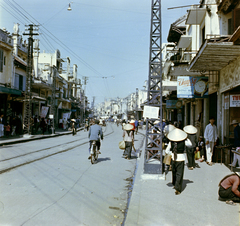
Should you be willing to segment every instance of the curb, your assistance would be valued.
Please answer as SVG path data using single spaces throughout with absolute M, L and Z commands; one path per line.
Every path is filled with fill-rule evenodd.
M 32 135 L 34 136 L 30 138 L 25 138 L 23 137 L 17 138 L 14 140 L 10 141 L 6 141 L 0 142 L 0 146 L 8 145 L 12 144 L 28 142 L 34 140 L 39 140 L 49 138 L 60 136 L 72 134 L 72 132 L 70 131 L 66 131 L 68 132 L 58 133 L 52 134 L 44 136 L 45 135 L 37 136 Z M 85 128 L 79 128 L 77 131 L 77 132 L 82 130 Z

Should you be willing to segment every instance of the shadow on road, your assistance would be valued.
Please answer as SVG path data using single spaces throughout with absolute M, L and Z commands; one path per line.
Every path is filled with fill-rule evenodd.
M 111 158 L 107 157 L 105 158 L 98 158 L 98 162 L 101 162 L 111 160 Z

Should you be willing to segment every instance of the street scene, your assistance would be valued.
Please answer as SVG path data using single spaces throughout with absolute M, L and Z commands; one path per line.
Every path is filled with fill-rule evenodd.
M 0 183 L 1 196 L 1 215 L 0 225 L 121 225 L 124 221 L 127 210 L 129 195 L 132 189 L 132 181 L 134 176 L 138 154 L 133 155 L 131 160 L 122 159 L 122 152 L 118 147 L 118 140 L 121 140 L 122 131 L 121 127 L 109 124 L 104 131 L 104 140 L 102 141 L 101 154 L 98 159 L 96 164 L 92 165 L 88 159 L 88 151 L 89 145 L 87 132 L 79 131 L 76 136 L 66 134 L 62 136 L 51 137 L 40 140 L 34 140 L 24 143 L 1 146 L 1 166 Z M 137 135 L 135 147 L 139 149 L 143 139 L 143 135 Z
M 0 208 L 0 226 L 11 225 L 47 226 L 76 225 L 100 226 L 111 225 L 171 226 L 206 225 L 240 225 L 240 15 L 240 0 L 184 0 L 180 2 L 173 0 L 164 1 L 158 0 L 118 0 L 112 1 L 80 0 L 70 1 L 62 0 L 42 1 L 22 0 L 1 0 L 0 5 Z

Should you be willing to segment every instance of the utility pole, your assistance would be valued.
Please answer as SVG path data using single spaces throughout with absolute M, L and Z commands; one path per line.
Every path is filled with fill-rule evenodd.
M 54 134 L 55 128 L 55 120 L 56 106 L 55 108 L 56 102 L 56 82 L 57 70 L 56 66 L 53 66 L 52 69 L 52 89 L 51 104 L 50 113 L 53 117 L 52 132 L 52 134 Z
M 149 68 L 148 87 L 147 106 L 158 107 L 160 114 L 160 133 L 154 133 L 152 129 L 156 120 L 151 118 L 146 120 L 146 133 L 145 152 L 144 173 L 153 174 L 163 174 L 162 153 L 162 130 L 161 132 L 162 124 L 162 59 L 161 48 L 162 44 L 161 21 L 161 0 L 152 0 L 151 13 L 151 24 L 150 41 Z M 148 147 L 149 142 L 154 143 L 153 147 Z M 156 161 L 155 156 L 159 159 L 156 165 Z M 153 135 L 156 139 L 152 139 Z M 160 142 L 155 142 L 160 139 Z M 154 155 L 150 155 L 151 152 Z
M 85 98 L 86 88 L 88 77 L 84 76 L 83 77 L 84 90 L 83 95 L 83 122 L 85 118 L 85 107 L 86 109 L 85 102 Z
M 138 95 L 139 97 L 138 92 L 138 88 L 136 88 L 136 105 L 135 110 L 136 108 L 136 112 L 135 116 L 136 120 L 139 120 L 138 113 Z
M 91 106 L 93 115 L 94 117 L 94 112 L 95 98 L 97 97 L 93 96 L 92 106 Z
M 26 33 L 23 33 L 23 35 L 27 35 L 29 36 L 28 41 L 28 46 L 27 65 L 26 84 L 25 96 L 24 111 L 24 123 L 25 127 L 24 129 L 24 133 L 28 133 L 28 135 L 31 135 L 31 127 L 32 107 L 32 95 L 31 91 L 32 85 L 33 75 L 32 77 L 33 65 L 33 37 L 34 35 L 38 35 L 38 33 L 34 33 L 34 26 L 36 26 L 37 25 L 30 24 L 27 30 L 30 32 Z

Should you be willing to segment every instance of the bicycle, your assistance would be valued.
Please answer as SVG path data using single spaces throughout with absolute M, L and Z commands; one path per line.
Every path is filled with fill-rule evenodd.
M 90 159 L 92 164 L 96 163 L 97 162 L 99 151 L 98 153 L 97 141 L 93 140 L 92 142 L 91 151 L 90 149 L 91 158 Z

